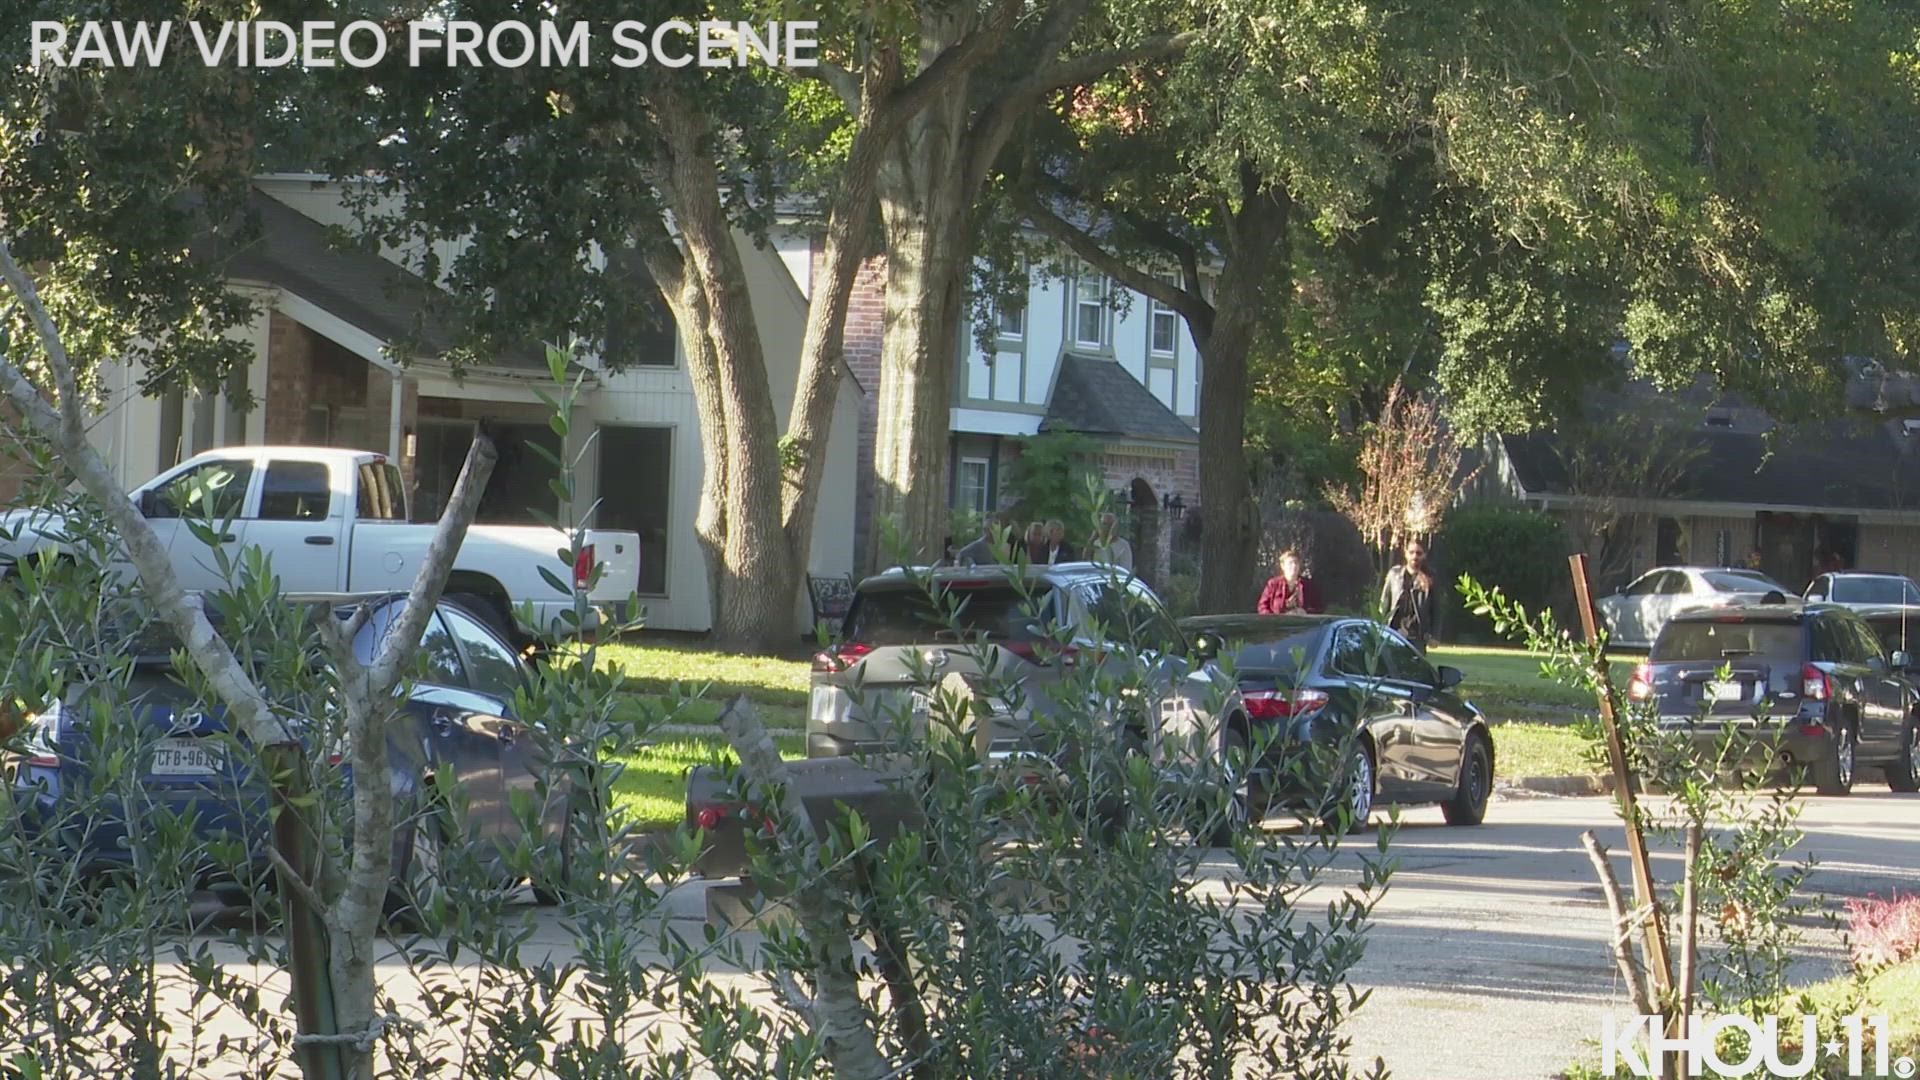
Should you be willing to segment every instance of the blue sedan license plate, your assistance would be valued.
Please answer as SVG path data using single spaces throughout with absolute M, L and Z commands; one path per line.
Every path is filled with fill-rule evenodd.
M 221 765 L 217 750 L 200 740 L 186 739 L 163 739 L 154 746 L 149 772 L 157 776 L 208 776 L 216 773 Z

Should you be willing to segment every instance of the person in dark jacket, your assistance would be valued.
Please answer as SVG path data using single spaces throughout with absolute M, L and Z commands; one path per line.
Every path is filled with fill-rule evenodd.
M 1078 561 L 1078 554 L 1067 538 L 1067 531 L 1064 522 L 1058 519 L 1048 521 L 1043 555 L 1034 561 L 1050 565 Z
M 1259 598 L 1256 610 L 1258 614 L 1321 613 L 1323 609 L 1317 590 L 1311 578 L 1304 573 L 1303 562 L 1295 549 L 1287 549 L 1281 553 L 1276 562 L 1277 574 L 1268 580 Z
M 1380 605 L 1388 625 L 1422 650 L 1428 645 L 1435 631 L 1435 579 L 1426 561 L 1427 550 L 1424 542 L 1416 538 L 1408 540 L 1403 548 L 1403 563 L 1388 570 L 1380 598 Z

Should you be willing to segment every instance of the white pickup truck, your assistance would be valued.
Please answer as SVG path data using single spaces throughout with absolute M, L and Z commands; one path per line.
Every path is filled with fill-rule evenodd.
M 216 559 L 182 519 L 182 513 L 230 521 L 219 539 L 236 557 L 242 547 L 263 549 L 285 593 L 360 593 L 411 588 L 436 526 L 409 522 L 401 470 L 382 453 L 301 446 L 235 446 L 202 453 L 170 469 L 131 492 L 131 498 L 156 531 L 187 590 L 220 588 Z M 510 632 L 523 603 L 530 603 L 539 628 L 565 632 L 560 612 L 573 610 L 573 596 L 559 591 L 539 572 L 542 566 L 567 586 L 584 587 L 596 562 L 603 569 L 588 598 L 601 622 L 633 594 L 639 577 L 639 538 L 634 532 L 590 530 L 580 557 L 571 568 L 562 561 L 569 538 L 545 526 L 471 525 L 457 556 L 445 592 Z M 64 547 L 65 524 L 55 513 L 18 508 L 0 518 L 11 541 L 0 535 L 0 561 L 8 570 L 21 557 Z

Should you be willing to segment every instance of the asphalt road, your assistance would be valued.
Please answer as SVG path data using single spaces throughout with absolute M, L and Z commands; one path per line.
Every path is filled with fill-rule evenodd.
M 1614 853 L 1619 879 L 1629 881 L 1620 831 L 1607 798 L 1512 797 L 1496 799 L 1486 825 L 1471 830 L 1446 827 L 1435 809 L 1407 811 L 1390 847 L 1398 871 L 1379 906 L 1357 982 L 1372 993 L 1349 1026 L 1361 1064 L 1381 1057 L 1393 1075 L 1408 1080 L 1524 1080 L 1554 1077 L 1576 1061 L 1596 1061 L 1603 1015 L 1630 1013 L 1626 995 L 1607 956 L 1608 916 L 1579 835 L 1591 827 Z M 1805 851 L 1819 862 L 1809 887 L 1832 907 L 1848 896 L 1920 890 L 1920 798 L 1864 789 L 1852 799 L 1808 799 L 1804 813 Z M 1810 981 L 1841 972 L 1844 960 L 1834 931 L 1811 926 L 1797 978 Z M 668 896 L 668 914 L 689 939 L 697 939 L 707 908 L 706 885 L 695 883 Z M 558 915 L 543 910 L 524 955 L 566 954 L 573 944 Z M 229 946 L 215 945 L 231 959 L 230 970 L 277 990 L 285 985 L 278 973 L 249 968 Z M 406 967 L 391 956 L 381 965 L 383 980 L 406 1007 Z M 1358 855 L 1344 855 L 1320 887 L 1334 888 L 1358 870 Z M 1677 875 L 1678 852 L 1656 850 L 1656 875 Z M 1224 875 L 1229 865 L 1223 857 L 1208 864 Z M 757 990 L 758 979 L 734 975 Z

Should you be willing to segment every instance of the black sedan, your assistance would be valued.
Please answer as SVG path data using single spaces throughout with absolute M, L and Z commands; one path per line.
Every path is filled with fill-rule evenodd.
M 1484 818 L 1493 782 L 1494 749 L 1484 716 L 1454 690 L 1462 678 L 1458 669 L 1432 666 L 1416 648 L 1391 629 L 1369 620 L 1336 616 L 1231 616 L 1192 617 L 1181 624 L 1201 656 L 1215 659 L 1235 674 L 1252 730 L 1249 745 L 1263 750 L 1253 776 L 1275 778 L 1263 793 L 1268 806 L 1312 796 L 1311 786 L 1325 792 L 1326 776 L 1313 782 L 1293 764 L 1313 756 L 1301 752 L 1315 747 L 1333 749 L 1339 770 L 1332 779 L 1342 803 L 1311 808 L 1329 818 L 1343 816 L 1358 829 L 1377 805 L 1440 804 L 1449 825 L 1479 825 Z
M 90 691 L 82 681 L 62 700 L 35 717 L 27 734 L 28 751 L 15 774 L 13 799 L 29 824 L 49 829 L 84 867 L 97 872 L 133 868 L 128 834 L 144 828 L 142 819 L 156 809 L 190 821 L 201 839 L 243 841 L 256 870 L 264 870 L 269 831 L 265 793 L 225 724 L 224 709 L 201 707 L 171 669 L 170 637 L 160 633 L 155 647 L 140 649 L 127 690 L 127 707 L 145 724 L 136 742 L 142 757 L 139 798 L 87 799 L 90 773 L 103 752 L 88 721 Z M 403 906 L 410 886 L 434 871 L 450 841 L 444 813 L 433 807 L 432 776 L 447 771 L 467 807 L 468 842 L 481 845 L 481 854 L 517 842 L 523 832 L 512 807 L 515 794 L 534 799 L 541 769 L 524 721 L 514 715 L 514 695 L 529 676 L 525 664 L 495 631 L 457 603 L 442 602 L 423 633 L 420 652 L 424 675 L 412 685 L 402 713 L 388 731 L 391 788 L 396 800 L 394 904 Z M 354 642 L 362 663 L 369 661 L 404 607 L 405 598 L 383 599 Z M 564 805 L 545 805 L 540 815 L 543 842 L 564 842 L 568 815 Z

